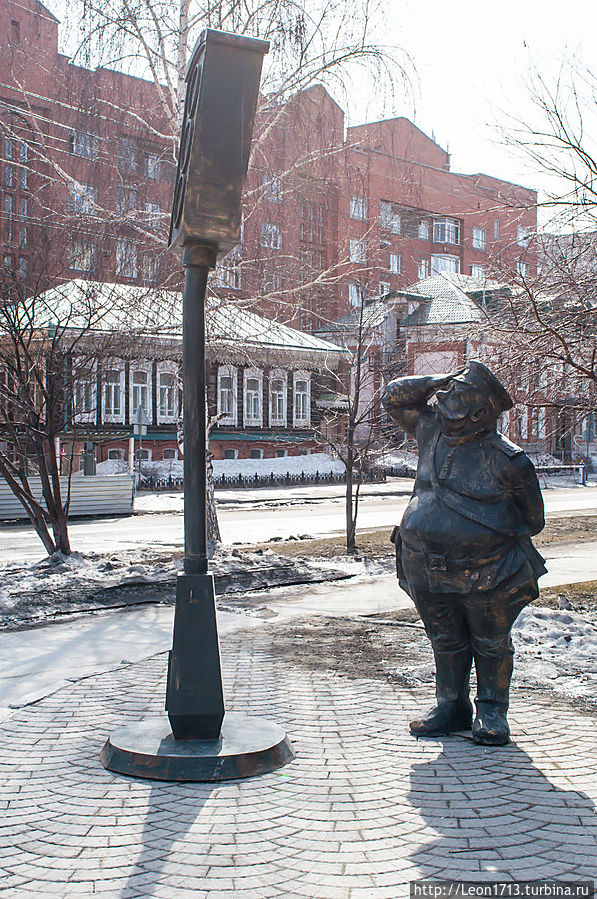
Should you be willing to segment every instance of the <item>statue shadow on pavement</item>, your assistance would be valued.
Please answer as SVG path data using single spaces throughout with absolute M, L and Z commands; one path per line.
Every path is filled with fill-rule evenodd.
M 127 882 L 119 894 L 119 899 L 137 899 L 141 897 L 159 897 L 171 886 L 176 874 L 184 878 L 189 890 L 201 891 L 206 869 L 214 860 L 200 857 L 200 847 L 203 842 L 207 856 L 207 839 L 201 840 L 199 827 L 197 839 L 193 843 L 193 851 L 183 845 L 199 820 L 203 808 L 214 792 L 225 792 L 227 784 L 201 783 L 171 783 L 146 781 L 149 791 L 142 833 L 134 844 L 140 847 L 137 858 L 132 862 Z M 220 841 L 224 839 L 220 835 L 216 841 L 221 853 Z M 176 851 L 179 844 L 182 851 Z M 203 833 L 207 838 L 207 828 Z
M 476 746 L 466 738 L 452 737 L 438 742 L 442 747 L 437 756 L 427 761 L 413 765 L 410 775 L 409 803 L 420 813 L 430 831 L 440 835 L 411 853 L 410 861 L 419 868 L 421 878 L 474 881 L 500 880 L 587 879 L 597 878 L 597 817 L 594 803 L 584 792 L 556 787 L 533 762 L 529 755 L 513 742 L 501 748 Z M 571 765 L 570 782 L 574 776 L 574 760 L 568 759 Z M 566 748 L 562 747 L 562 761 L 566 762 Z M 428 745 L 437 741 L 425 740 L 420 745 Z

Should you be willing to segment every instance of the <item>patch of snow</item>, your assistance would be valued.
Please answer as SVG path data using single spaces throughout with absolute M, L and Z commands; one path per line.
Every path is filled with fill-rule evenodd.
M 284 475 L 288 472 L 292 475 L 303 474 L 311 476 L 316 474 L 341 473 L 346 470 L 343 463 L 324 453 L 314 453 L 306 455 L 290 456 L 265 459 L 214 460 L 213 465 L 214 475 L 217 477 L 223 475 L 229 476 L 248 475 Z
M 597 693 L 597 620 L 595 616 L 583 615 L 570 610 L 557 610 L 531 605 L 522 611 L 513 627 L 512 634 L 516 649 L 515 671 L 521 679 L 538 682 L 548 682 L 553 689 L 568 696 L 590 696 L 594 698 Z

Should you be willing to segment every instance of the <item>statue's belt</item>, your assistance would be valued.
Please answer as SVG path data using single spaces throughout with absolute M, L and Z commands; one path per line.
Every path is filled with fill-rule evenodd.
M 513 541 L 507 541 L 486 554 L 479 553 L 472 557 L 454 558 L 443 553 L 415 550 L 402 543 L 402 557 L 413 556 L 419 564 L 426 569 L 440 571 L 477 569 L 503 560 L 510 551 L 518 545 Z

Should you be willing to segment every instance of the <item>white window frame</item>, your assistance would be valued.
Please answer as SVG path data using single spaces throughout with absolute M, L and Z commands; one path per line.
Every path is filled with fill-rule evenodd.
M 148 361 L 136 361 L 130 365 L 129 378 L 129 415 L 131 423 L 134 423 L 137 409 L 141 404 L 150 424 L 153 423 L 152 404 L 152 363 Z M 145 403 L 139 403 L 139 396 L 135 397 L 135 392 L 142 386 L 134 384 L 134 377 L 136 372 L 143 372 L 146 376 L 146 385 L 147 390 Z
M 350 218 L 360 221 L 366 221 L 368 213 L 368 203 L 367 198 L 361 197 L 351 196 L 350 201 Z
M 238 449 L 228 447 L 223 450 L 223 460 L 229 461 L 233 460 L 238 459 Z M 232 454 L 228 456 L 227 453 Z
M 218 423 L 236 425 L 238 420 L 238 374 L 236 366 L 228 364 L 218 366 L 217 381 L 217 407 Z M 222 377 L 230 377 L 232 380 L 232 410 L 230 414 L 224 414 L 221 392 L 222 390 Z
M 537 407 L 537 438 L 541 440 L 545 440 L 547 435 L 547 422 L 546 407 L 542 406 Z
M 293 426 L 303 428 L 310 427 L 311 419 L 311 373 L 303 370 L 293 372 Z M 297 414 L 298 398 L 297 386 L 299 382 L 307 381 L 307 387 L 306 394 L 301 394 L 301 396 L 306 396 L 306 417 Z
M 287 372 L 281 369 L 273 369 L 269 375 L 269 423 L 271 427 L 276 426 L 286 426 L 287 422 Z M 282 381 L 282 414 L 274 415 L 272 404 L 273 393 L 272 386 L 274 381 Z
M 430 276 L 431 272 L 431 262 L 429 258 L 419 258 L 417 264 L 417 274 L 418 280 L 422 280 Z
M 391 284 L 388 282 L 379 282 L 378 288 L 380 297 L 388 294 L 391 290 Z
M 389 253 L 389 269 L 390 273 L 395 274 L 402 274 L 402 253 Z
M 353 281 L 348 284 L 349 296 L 349 302 L 352 307 L 359 308 L 363 303 L 366 295 L 365 286 L 359 282 Z
M 91 184 L 77 183 L 69 185 L 68 192 L 68 209 L 69 213 L 83 215 L 92 215 L 95 210 L 97 199 L 97 188 Z
M 280 203 L 282 202 L 282 183 L 280 177 L 270 172 L 264 172 L 262 175 L 262 179 L 263 197 L 271 202 Z
M 246 427 L 261 427 L 263 424 L 263 374 L 262 370 L 255 368 L 245 368 L 243 372 L 243 425 Z M 249 398 L 249 394 L 247 386 L 249 380 L 258 380 L 258 389 L 256 393 L 257 405 L 256 414 L 249 415 L 247 409 L 247 403 Z
M 238 290 L 242 288 L 241 255 L 236 247 L 218 261 L 214 273 L 214 286 L 227 289 Z
M 486 270 L 485 266 L 477 264 L 471 264 L 471 277 L 476 278 L 480 280 L 486 280 Z
M 172 361 L 162 361 L 157 364 L 156 376 L 157 394 L 157 423 L 170 422 L 177 420 L 179 412 L 179 406 L 178 365 Z M 163 390 L 169 390 L 170 388 L 173 393 L 173 412 L 163 411 L 162 408 Z M 171 388 L 167 386 L 162 386 L 161 379 L 163 375 L 173 376 L 174 380 Z
M 442 272 L 459 273 L 460 269 L 460 259 L 458 256 L 454 256 L 447 254 L 433 254 L 431 257 L 431 274 L 437 274 Z
M 472 245 L 473 249 L 484 250 L 486 249 L 486 241 L 487 237 L 485 228 L 474 226 L 472 229 Z
M 137 278 L 138 271 L 137 260 L 137 245 L 135 241 L 127 238 L 118 238 L 116 242 L 116 272 L 118 276 L 129 278 Z
M 380 200 L 380 221 L 381 227 L 398 236 L 401 232 L 401 224 L 400 215 L 396 208 L 395 204 L 392 201 Z
M 366 240 L 355 238 L 349 238 L 349 259 L 351 263 L 362 264 L 366 264 L 367 260 L 367 247 Z
M 95 423 L 97 415 L 97 365 L 93 361 L 84 376 L 75 377 L 73 385 L 73 394 L 72 398 L 73 406 L 73 418 L 77 422 Z M 90 401 L 90 409 L 81 408 L 81 395 L 82 389 L 85 394 L 87 394 Z M 79 359 L 74 359 L 75 374 L 78 366 L 82 366 L 83 362 Z
M 429 240 L 430 231 L 429 224 L 429 220 L 421 219 L 418 225 L 418 239 L 423 240 Z
M 279 250 L 282 246 L 282 242 L 280 226 L 278 224 L 270 222 L 263 222 L 261 225 L 261 246 Z
M 144 210 L 148 228 L 154 230 L 160 227 L 162 217 L 162 208 L 160 203 L 146 201 L 144 205 Z
M 73 128 L 70 133 L 72 145 L 72 154 L 87 159 L 94 159 L 97 154 L 97 146 L 98 142 L 97 135 L 77 128 Z
M 178 449 L 171 447 L 166 447 L 162 452 L 162 461 L 175 461 L 179 459 L 179 453 Z M 174 455 L 165 456 L 165 453 L 171 453 Z
M 433 242 L 438 243 L 460 245 L 460 224 L 459 220 L 447 217 L 433 219 Z
M 262 448 L 254 447 L 249 448 L 249 458 L 253 460 L 262 459 L 264 458 L 264 452 Z
M 523 260 L 517 260 L 516 266 L 516 270 L 518 275 L 524 278 L 528 278 L 530 275 L 530 267 L 529 263 Z
M 494 219 L 493 224 L 493 239 L 494 241 L 498 241 L 500 236 L 500 224 L 499 219 Z
M 526 248 L 528 246 L 530 238 L 530 229 L 525 226 L 517 225 L 517 232 L 516 241 L 518 246 Z
M 70 249 L 70 268 L 75 271 L 87 273 L 93 271 L 95 260 L 95 247 L 93 243 L 77 238 L 71 240 Z
M 102 423 L 124 423 L 125 419 L 125 367 L 123 361 L 116 359 L 107 359 L 102 368 L 101 384 L 102 396 L 102 406 L 101 415 Z M 118 385 L 120 396 L 120 411 L 117 413 L 106 411 L 106 387 L 105 374 L 112 371 L 119 373 L 119 380 Z

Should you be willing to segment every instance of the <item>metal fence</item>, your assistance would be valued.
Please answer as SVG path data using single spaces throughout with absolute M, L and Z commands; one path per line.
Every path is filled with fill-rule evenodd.
M 304 486 L 322 484 L 341 484 L 346 482 L 346 473 L 308 474 L 287 472 L 286 474 L 222 475 L 214 475 L 214 486 L 218 489 L 236 489 L 246 487 Z M 157 491 L 180 490 L 184 489 L 184 479 L 180 477 L 149 477 L 143 479 L 136 489 Z M 362 473 L 362 481 L 368 483 L 386 481 L 386 473 L 370 471 Z

